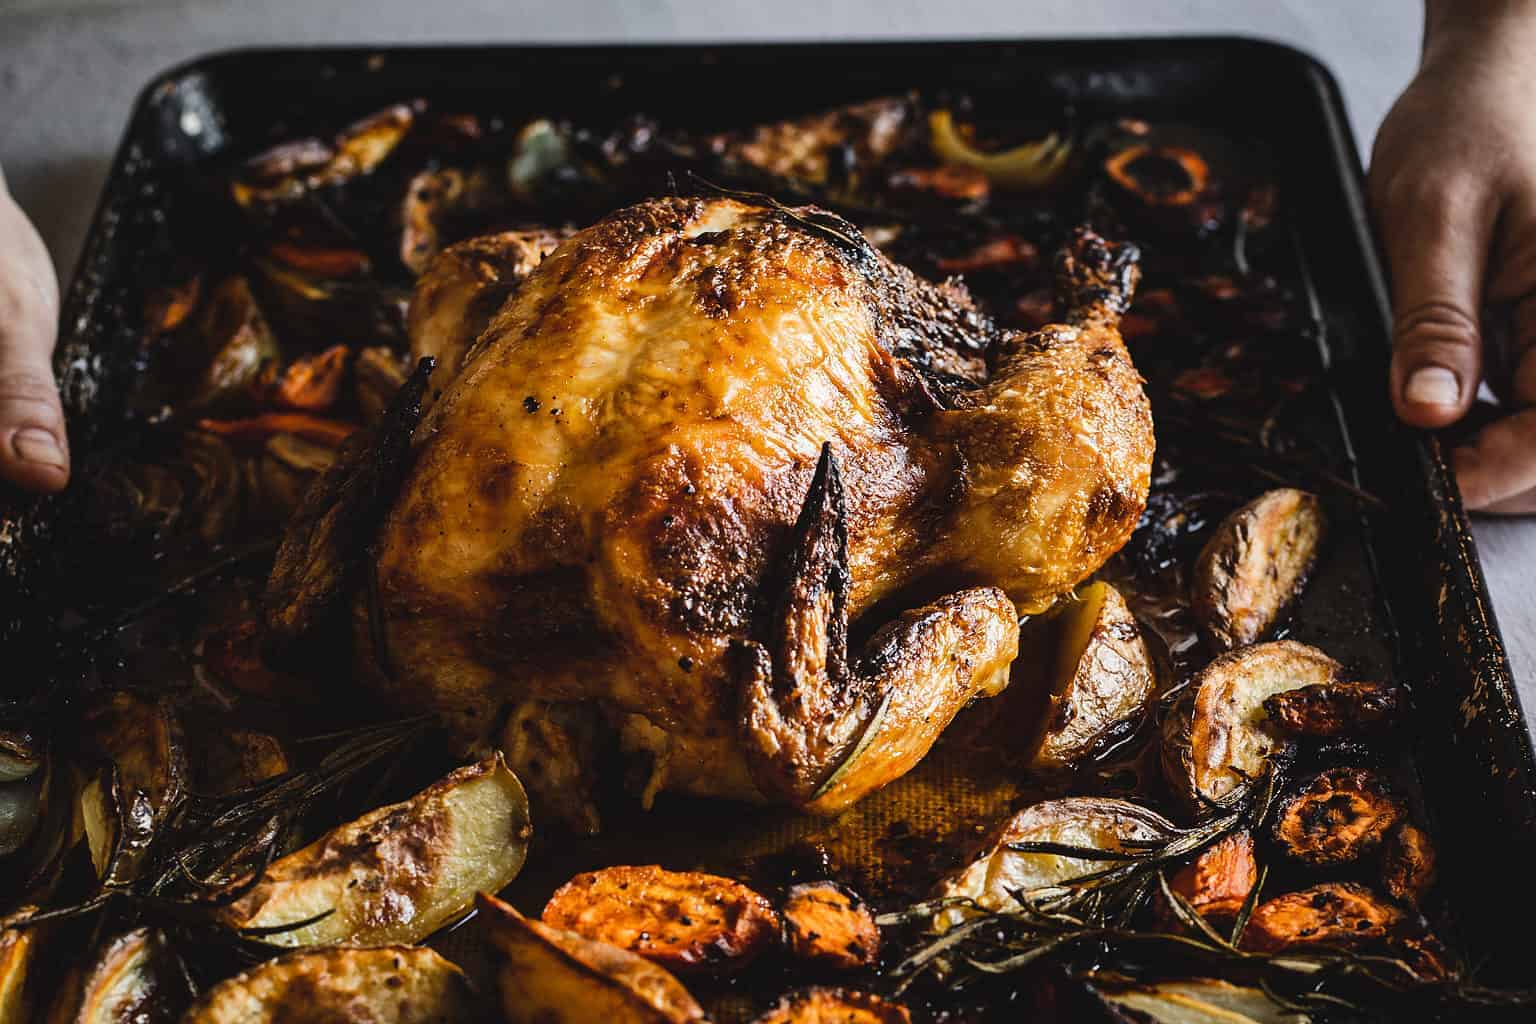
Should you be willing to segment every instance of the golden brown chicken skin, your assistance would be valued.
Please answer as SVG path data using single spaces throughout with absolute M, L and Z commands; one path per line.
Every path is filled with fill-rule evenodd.
M 1017 611 L 1038 611 L 1095 569 L 1129 537 L 1145 502 L 1153 444 L 1149 407 L 1115 326 L 1134 286 L 1134 255 L 1084 233 L 1061 262 L 1065 322 L 1028 335 L 996 330 L 957 287 L 937 288 L 884 259 L 847 222 L 812 208 L 771 208 L 728 198 L 674 198 L 631 206 L 568 239 L 530 271 L 484 330 L 415 433 L 412 465 L 375 541 L 374 598 L 354 604 L 359 652 L 370 660 L 380 627 L 388 638 L 389 673 L 373 670 L 394 702 L 443 711 L 469 736 L 489 736 L 507 707 L 531 701 L 594 703 L 615 719 L 642 720 L 661 773 L 656 786 L 762 798 L 833 812 L 910 769 L 967 701 L 1001 691 L 1018 644 Z M 851 650 L 849 627 L 872 640 Z

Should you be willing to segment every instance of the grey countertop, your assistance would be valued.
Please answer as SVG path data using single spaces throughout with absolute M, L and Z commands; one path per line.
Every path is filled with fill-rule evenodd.
M 1393 98 L 1414 69 L 1420 37 L 1421 0 L 1247 0 L 950 0 L 749 0 L 561 0 L 557 3 L 504 0 L 426 3 L 404 0 L 0 0 L 0 159 L 16 195 L 38 223 L 65 280 L 71 272 L 113 152 L 138 89 L 160 70 L 214 50 L 257 45 L 369 43 L 709 41 L 1192 34 L 1245 34 L 1289 43 L 1317 55 L 1339 78 L 1363 152 Z M 1480 554 L 1526 706 L 1536 710 L 1536 521 L 1482 520 L 1475 524 Z

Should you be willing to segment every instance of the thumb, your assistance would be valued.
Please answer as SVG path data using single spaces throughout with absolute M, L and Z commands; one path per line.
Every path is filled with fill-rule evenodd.
M 1490 194 L 1476 184 L 1430 181 L 1430 186 L 1389 190 L 1379 213 L 1393 286 L 1394 323 L 1393 352 L 1390 380 L 1391 398 L 1401 420 L 1424 429 L 1445 426 L 1461 418 L 1472 404 L 1482 377 L 1482 349 L 1478 318 L 1484 273 L 1496 210 Z
M 58 491 L 69 482 L 69 459 L 64 422 L 51 364 L 51 355 L 56 334 L 57 292 L 51 264 L 39 237 L 5 190 L 0 177 L 0 478 L 29 490 Z

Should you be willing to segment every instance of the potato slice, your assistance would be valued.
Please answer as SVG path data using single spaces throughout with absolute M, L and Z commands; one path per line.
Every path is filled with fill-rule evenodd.
M 458 769 L 405 802 L 376 809 L 272 864 L 259 884 L 220 913 L 223 922 L 235 928 L 274 927 L 333 912 L 312 924 L 267 936 L 265 940 L 283 946 L 416 943 L 469 910 L 478 890 L 500 890 L 516 876 L 523 863 L 531 833 L 526 796 L 517 778 L 497 756 Z
M 140 1021 L 176 1021 L 193 996 L 164 939 L 159 933 L 142 927 L 107 942 L 92 964 L 74 967 L 55 996 L 49 1018 L 50 1024 L 128 1024 Z
M 1399 702 L 1397 689 L 1378 683 L 1337 681 L 1308 686 L 1273 695 L 1265 700 L 1264 708 L 1278 729 L 1292 734 L 1319 737 L 1335 737 L 1360 734 L 1396 715 Z
M 1352 946 L 1383 939 L 1402 920 L 1402 913 L 1377 897 L 1365 887 L 1354 883 L 1326 883 L 1266 900 L 1255 908 L 1242 937 L 1243 948 L 1261 952 L 1275 952 L 1319 945 Z
M 1164 722 L 1162 760 L 1165 774 L 1175 791 L 1196 808 L 1232 803 L 1240 799 L 1252 781 L 1264 773 L 1266 762 L 1289 751 L 1289 742 L 1271 727 L 1263 702 L 1273 695 L 1305 686 L 1329 683 L 1339 678 L 1343 666 L 1316 649 L 1294 641 L 1277 641 L 1229 652 L 1212 661 L 1192 682 L 1193 699 L 1171 714 Z
M 477 899 L 479 921 L 492 948 L 502 1000 L 503 1019 L 510 1024 L 582 1024 L 596 1020 L 609 1024 L 679 1024 L 706 1019 L 704 1012 L 680 982 L 660 966 L 624 949 L 529 919 L 495 897 L 482 893 Z
M 817 986 L 787 995 L 774 1007 L 756 1019 L 752 1024 L 911 1024 L 911 1015 L 905 1007 L 869 993 L 842 988 Z
M 84 756 L 101 761 L 102 769 L 80 790 L 79 807 L 92 861 L 100 878 L 108 884 L 121 885 L 135 878 L 161 824 L 186 792 L 187 762 L 179 720 L 167 701 L 155 701 L 123 690 L 105 695 L 84 712 L 80 742 Z
M 1135 1014 L 1127 1019 L 1165 1024 L 1308 1024 L 1311 1018 L 1303 1013 L 1288 1011 L 1273 1001 L 1260 989 L 1236 985 L 1217 979 L 1191 979 L 1123 987 L 1095 987 L 1098 994 L 1113 1006 Z
M 1106 739 L 1140 717 L 1156 685 L 1151 659 L 1135 619 L 1118 590 L 1108 583 L 1096 582 L 1087 587 L 1062 618 L 1053 682 L 1031 760 L 1035 768 L 1064 768 L 1091 755 Z
M 1382 860 L 1383 886 L 1393 898 L 1412 907 L 1417 907 L 1434 883 L 1436 859 L 1435 849 L 1426 832 L 1411 823 L 1404 823 L 1387 839 Z
M 474 992 L 460 969 L 431 949 L 400 946 L 372 948 L 340 947 L 291 953 L 259 965 L 213 987 L 181 1020 L 182 1024 L 330 1024 L 341 1021 L 366 1021 L 370 1024 L 453 1024 L 482 1017 Z
M 0 922 L 0 1024 L 27 1024 L 34 1019 L 31 1012 L 33 994 L 29 983 L 30 971 L 36 948 L 36 932 L 30 928 L 9 927 L 15 922 L 35 912 L 36 907 L 26 907 Z
M 992 839 L 981 856 L 959 872 L 942 881 L 937 894 L 942 897 L 968 897 L 987 910 L 1000 910 L 1017 906 L 1013 893 L 1021 892 L 1037 900 L 1060 891 L 1061 884 L 1105 868 L 1105 861 L 1048 853 L 1024 853 L 1009 848 L 1013 844 L 1044 842 L 1115 852 L 1125 851 L 1127 841 L 1152 841 L 1172 837 L 1176 827 L 1164 817 L 1136 804 L 1117 799 L 1081 797 L 1046 801 L 1029 806 L 1009 819 Z M 963 921 L 967 915 L 961 908 L 948 909 L 934 920 L 937 927 L 945 929 Z
M 1257 881 L 1258 873 L 1252 837 L 1247 831 L 1241 831 L 1225 837 L 1207 847 L 1170 879 L 1170 890 L 1184 898 L 1202 917 L 1219 922 L 1233 921 Z
M 811 963 L 839 969 L 856 969 L 873 965 L 879 956 L 880 932 L 868 905 L 848 887 L 831 880 L 795 885 L 789 891 L 782 909 L 785 942 L 793 956 Z
M 767 899 L 746 886 L 727 878 L 701 872 L 673 872 L 654 865 L 613 867 L 577 875 L 555 892 L 541 914 L 544 924 L 616 946 L 676 970 L 702 969 L 731 970 L 743 966 L 776 941 L 780 923 Z
M 1274 824 L 1274 835 L 1281 848 L 1294 859 L 1317 866 L 1350 863 L 1373 851 L 1406 815 L 1406 809 L 1379 777 L 1360 768 L 1336 768 L 1317 774 L 1298 790 L 1281 801 Z
M 1313 566 L 1327 525 L 1317 496 L 1290 487 L 1268 491 L 1230 514 L 1217 528 L 1197 559 L 1191 584 L 1193 608 L 1210 640 L 1220 648 L 1229 649 L 1253 643 L 1263 637 L 1301 590 Z

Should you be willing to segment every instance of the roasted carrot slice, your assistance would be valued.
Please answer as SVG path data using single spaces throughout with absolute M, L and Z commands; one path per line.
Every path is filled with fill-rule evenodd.
M 1358 734 L 1394 716 L 1399 704 L 1397 689 L 1383 684 L 1340 680 L 1307 686 L 1273 695 L 1264 702 L 1265 711 L 1276 725 L 1288 732 L 1301 735 L 1331 737 Z
M 1265 901 L 1255 908 L 1243 936 L 1243 948 L 1261 952 L 1272 952 L 1318 945 L 1351 946 L 1383 939 L 1402 918 L 1402 913 L 1364 887 L 1354 883 L 1325 883 Z
M 1405 809 L 1380 778 L 1368 771 L 1355 768 L 1335 768 L 1319 774 L 1282 802 L 1275 823 L 1275 838 L 1290 856 L 1308 864 L 1323 865 L 1350 863 L 1378 847 L 1390 831 L 1404 818 Z
M 905 1007 L 868 993 L 835 987 L 813 987 L 784 996 L 776 1006 L 757 1018 L 752 1024 L 911 1024 L 911 1015 Z
M 359 427 L 355 424 L 324 418 L 303 412 L 271 412 L 247 418 L 228 420 L 201 419 L 198 423 L 199 428 L 237 442 L 260 444 L 281 433 L 291 433 L 314 443 L 337 447 Z
M 946 273 L 965 273 L 1007 266 L 1034 266 L 1038 261 L 1039 255 L 1037 247 L 1027 240 L 1011 235 L 1006 235 L 985 242 L 964 254 L 940 259 L 936 262 L 937 268 Z
M 359 250 L 347 248 L 319 247 L 309 247 L 286 242 L 277 242 L 268 247 L 268 255 L 289 267 L 318 277 L 331 279 L 356 277 L 370 273 L 370 263 L 366 254 Z
M 831 880 L 797 885 L 791 888 L 782 909 L 785 939 L 791 953 L 797 958 L 825 966 L 843 969 L 856 969 L 874 964 L 879 950 L 880 933 L 867 904 L 850 889 Z
M 1434 848 L 1427 834 L 1421 828 L 1405 822 L 1386 841 L 1382 863 L 1383 884 L 1389 894 L 1401 902 L 1416 908 L 1434 882 L 1436 857 Z
M 1170 888 L 1204 917 L 1219 921 L 1229 921 L 1235 917 L 1258 878 L 1252 836 L 1244 831 L 1230 835 L 1206 848 L 1170 880 Z
M 744 885 L 724 877 L 698 872 L 673 872 L 654 865 L 617 866 L 577 875 L 554 893 L 541 916 L 546 924 L 614 945 L 671 968 L 731 970 L 744 965 L 776 941 L 780 921 L 765 897 Z
M 351 353 L 347 345 L 336 345 L 320 353 L 301 357 L 287 367 L 277 385 L 276 397 L 284 405 L 298 410 L 317 411 L 326 409 L 334 403 L 340 391 Z

